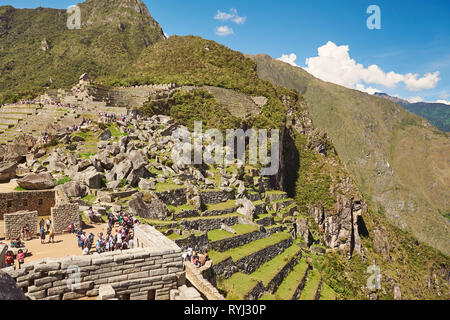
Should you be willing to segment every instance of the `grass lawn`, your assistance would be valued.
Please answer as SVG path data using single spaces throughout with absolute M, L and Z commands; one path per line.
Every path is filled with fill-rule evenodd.
M 184 205 L 179 206 L 167 205 L 167 206 L 171 212 L 175 213 L 179 213 L 186 210 L 195 210 L 194 206 L 192 205 L 186 204 Z
M 299 300 L 314 300 L 318 287 L 320 283 L 320 274 L 315 270 L 310 270 L 309 274 L 308 275 L 308 279 L 302 292 L 300 297 Z
M 263 265 L 250 275 L 252 278 L 257 279 L 263 282 L 264 286 L 267 286 L 272 279 L 291 259 L 298 254 L 301 250 L 297 245 L 293 245 L 287 249 L 281 254 L 277 256 L 273 259 Z
M 257 226 L 238 224 L 231 227 L 237 232 L 237 234 L 233 234 L 229 232 L 219 229 L 213 230 L 208 232 L 208 237 L 211 242 L 220 240 L 233 237 L 235 236 L 244 234 L 259 230 L 259 227 Z
M 270 299 L 281 300 L 291 300 L 301 280 L 306 276 L 306 272 L 308 268 L 308 264 L 303 260 L 301 260 L 288 275 L 283 281 L 275 293 Z
M 232 208 L 237 207 L 236 202 L 235 200 L 228 200 L 228 201 L 217 204 L 212 204 L 206 205 L 207 209 L 207 211 L 218 210 L 223 210 Z
M 227 292 L 227 300 L 244 300 L 244 296 L 252 289 L 258 284 L 258 281 L 252 278 L 248 275 L 239 272 L 234 274 L 228 279 L 222 280 L 218 282 L 218 287 L 223 290 Z
M 287 233 L 278 233 L 266 238 L 257 240 L 246 245 L 240 247 L 234 248 L 224 252 L 211 251 L 209 255 L 215 264 L 223 261 L 229 257 L 233 258 L 233 261 L 237 261 L 253 253 L 261 250 L 275 244 L 287 239 L 291 236 Z
M 322 285 L 321 291 L 320 300 L 336 300 L 336 294 L 327 284 L 323 282 Z
M 156 193 L 157 192 L 163 192 L 167 191 L 181 189 L 185 187 L 178 185 L 170 183 L 157 183 L 155 186 Z

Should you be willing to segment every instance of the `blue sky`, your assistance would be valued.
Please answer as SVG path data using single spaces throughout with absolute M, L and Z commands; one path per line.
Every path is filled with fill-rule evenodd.
M 276 1 L 252 0 L 231 0 L 227 1 L 201 0 L 192 1 L 180 0 L 144 0 L 152 15 L 161 25 L 168 35 L 196 35 L 219 42 L 235 50 L 250 54 L 265 53 L 275 58 L 285 56 L 284 61 L 303 67 L 316 76 L 325 80 L 369 92 L 381 91 L 404 98 L 429 101 L 450 101 L 450 0 L 413 0 L 409 1 L 393 0 L 348 0 L 344 1 L 334 0 L 309 1 L 305 0 Z M 66 8 L 78 1 L 0 0 L 0 5 L 10 4 L 18 8 L 52 7 L 57 8 Z M 381 30 L 368 30 L 366 22 L 371 15 L 365 12 L 370 5 L 377 5 L 381 11 Z M 218 9 L 223 19 L 218 19 Z

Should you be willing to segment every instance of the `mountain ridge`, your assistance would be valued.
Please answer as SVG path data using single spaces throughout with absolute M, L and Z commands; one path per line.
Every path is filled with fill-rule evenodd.
M 444 132 L 450 132 L 450 105 L 442 103 L 424 102 L 417 102 L 413 103 L 403 99 L 391 96 L 385 93 L 376 93 L 373 95 L 387 99 L 396 103 L 403 107 L 409 111 L 422 117 L 426 119 L 440 130 Z
M 365 93 L 322 81 L 309 74 L 304 70 L 274 59 L 267 55 L 250 56 L 258 64 L 258 74 L 261 78 L 282 86 L 299 91 L 305 97 L 313 120 L 316 126 L 326 130 L 348 170 L 352 173 L 360 190 L 372 203 L 374 209 L 387 214 L 392 222 L 402 229 L 412 231 L 418 238 L 450 255 L 450 223 L 443 215 L 450 211 L 449 194 L 450 177 L 446 155 L 450 154 L 450 142 L 447 134 L 439 131 L 426 120 L 406 110 L 397 104 L 380 97 L 375 97 Z

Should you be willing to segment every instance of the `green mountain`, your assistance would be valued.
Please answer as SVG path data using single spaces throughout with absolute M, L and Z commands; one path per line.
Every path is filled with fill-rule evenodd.
M 34 96 L 43 92 L 45 88 L 62 88 L 74 85 L 80 75 L 86 72 L 93 77 L 109 74 L 131 64 L 147 46 L 165 39 L 162 29 L 152 17 L 141 0 L 89 0 L 79 5 L 81 16 L 81 29 L 70 30 L 67 26 L 69 14 L 64 10 L 43 8 L 31 9 L 16 9 L 10 6 L 0 6 L 0 104 Z
M 395 102 L 411 112 L 420 116 L 428 120 L 435 126 L 440 130 L 444 132 L 450 132 L 450 106 L 446 104 L 440 103 L 419 102 L 415 103 L 411 103 L 405 100 L 396 98 L 383 93 L 375 93 L 376 96 L 382 97 Z
M 269 80 L 275 84 L 299 91 L 307 102 L 314 124 L 318 127 L 326 130 L 346 168 L 351 172 L 360 190 L 370 202 L 372 209 L 384 214 L 396 225 L 404 230 L 409 230 L 419 239 L 450 256 L 450 221 L 443 216 L 450 211 L 450 172 L 448 158 L 450 151 L 450 142 L 448 134 L 439 131 L 422 118 L 409 112 L 394 102 L 319 80 L 300 68 L 294 67 L 265 55 L 258 55 L 250 57 L 257 63 L 257 73 L 262 79 Z

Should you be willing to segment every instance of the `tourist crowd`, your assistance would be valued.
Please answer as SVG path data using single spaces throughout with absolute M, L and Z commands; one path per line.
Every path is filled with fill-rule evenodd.
M 101 232 L 97 235 L 97 240 L 95 240 L 95 236 L 92 232 L 88 234 L 81 229 L 77 229 L 73 223 L 68 228 L 68 232 L 76 234 L 78 247 L 82 250 L 83 255 L 90 255 L 94 246 L 97 253 L 101 253 L 119 250 L 133 249 L 135 247 L 134 238 L 134 226 L 137 222 L 132 215 L 124 214 L 120 214 L 117 220 L 110 212 L 107 216 L 108 220 L 108 226 L 106 235 Z M 91 221 L 94 215 L 92 208 L 89 208 L 88 212 L 88 216 Z

